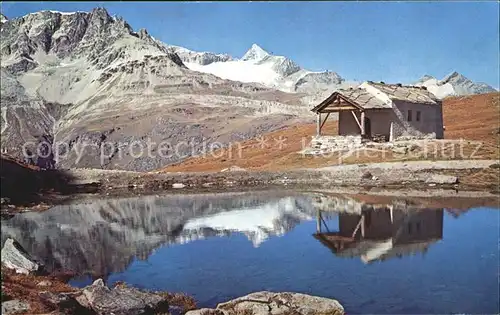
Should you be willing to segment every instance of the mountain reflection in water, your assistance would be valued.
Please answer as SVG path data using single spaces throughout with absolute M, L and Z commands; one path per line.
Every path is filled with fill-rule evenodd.
M 284 234 L 303 220 L 313 220 L 314 210 L 309 196 L 296 193 L 272 192 L 274 193 L 237 193 L 155 196 L 102 200 L 94 200 L 82 203 L 57 206 L 45 212 L 32 212 L 18 215 L 7 221 L 2 221 L 2 244 L 8 236 L 14 237 L 31 253 L 45 263 L 49 270 L 64 268 L 83 274 L 90 274 L 96 277 L 105 277 L 110 273 L 124 271 L 135 257 L 145 261 L 155 249 L 163 245 L 183 244 L 213 236 L 227 236 L 234 232 L 242 232 L 257 247 L 270 236 Z
M 498 211 L 444 208 L 446 202 L 430 202 L 412 199 L 375 197 L 366 195 L 338 195 L 284 191 L 207 194 L 185 194 L 85 201 L 56 207 L 44 212 L 24 213 L 2 222 L 2 242 L 10 235 L 50 269 L 72 270 L 83 276 L 71 280 L 74 285 L 87 285 L 92 278 L 102 277 L 110 282 L 123 281 L 139 287 L 188 293 L 196 298 L 200 307 L 213 307 L 219 302 L 260 290 L 301 292 L 339 299 L 350 313 L 494 313 L 499 303 L 491 293 L 498 289 Z
M 443 209 L 428 209 L 399 201 L 381 205 L 364 203 L 344 196 L 330 196 L 319 194 L 304 194 L 287 192 L 207 194 L 156 196 L 89 201 L 84 203 L 57 206 L 47 211 L 22 214 L 2 223 L 2 244 L 6 236 L 11 236 L 18 240 L 27 250 L 46 263 L 49 269 L 68 269 L 83 274 L 90 274 L 96 277 L 105 277 L 110 273 L 124 271 L 135 257 L 145 261 L 155 249 L 163 245 L 183 244 L 212 236 L 228 236 L 235 232 L 243 233 L 256 248 L 270 237 L 283 235 L 302 222 L 317 219 L 317 233 L 313 236 L 339 256 L 346 257 L 359 256 L 365 262 L 421 251 L 425 252 L 430 244 L 442 238 Z M 324 220 L 325 216 L 338 216 L 340 230 L 336 232 L 330 231 Z

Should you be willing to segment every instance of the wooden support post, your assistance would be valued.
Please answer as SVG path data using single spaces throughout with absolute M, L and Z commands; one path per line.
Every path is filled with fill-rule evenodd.
M 360 129 L 361 131 L 362 129 L 362 128 L 361 124 L 358 119 L 354 111 L 351 110 L 351 114 L 352 114 L 357 124 Z
M 363 217 L 361 217 L 352 234 L 351 237 L 354 238 L 359 230 L 363 222 Z
M 317 233 L 321 233 L 321 212 L 322 211 L 318 210 L 317 215 L 317 223 L 316 230 L 317 228 Z
M 330 114 L 330 112 L 328 112 L 320 127 L 320 133 L 321 131 L 321 130 L 326 122 Z
M 365 134 L 365 113 L 363 110 L 361 113 L 361 135 L 364 136 Z
M 389 140 L 390 142 L 394 141 L 394 126 L 392 121 L 390 124 L 390 131 Z
M 365 236 L 365 216 L 364 213 L 361 217 L 361 235 L 363 239 Z
M 330 231 L 325 221 L 321 215 L 320 214 L 320 219 L 324 226 L 327 232 L 331 232 Z
M 317 113 L 317 126 L 316 135 L 319 136 L 321 135 L 321 113 Z

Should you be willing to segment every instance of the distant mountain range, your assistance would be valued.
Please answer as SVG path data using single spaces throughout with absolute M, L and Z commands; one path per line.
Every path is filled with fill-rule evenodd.
M 240 60 L 225 54 L 224 55 L 205 52 L 200 53 L 192 51 L 179 47 L 173 47 L 174 51 L 176 52 L 187 67 L 193 70 L 212 74 L 224 79 L 249 83 L 260 83 L 268 87 L 277 89 L 287 92 L 297 92 L 310 93 L 317 90 L 332 89 L 357 85 L 357 82 L 347 82 L 336 73 L 327 71 L 323 72 L 313 72 L 302 68 L 293 61 L 286 57 L 272 55 L 256 44 L 253 44 Z
M 201 153 L 204 139 L 206 145 L 216 142 L 224 144 L 252 138 L 260 134 L 312 119 L 309 109 L 337 89 L 355 86 L 359 83 L 345 79 L 335 72 L 315 72 L 304 69 L 287 57 L 272 55 L 255 44 L 239 59 L 225 54 L 192 51 L 185 48 L 166 44 L 154 38 L 144 28 L 135 32 L 124 19 L 110 15 L 104 8 L 97 8 L 89 12 L 70 12 L 42 11 L 11 19 L 1 16 L 1 141 L 2 151 L 22 158 L 21 147 L 27 142 L 45 140 L 68 143 L 69 154 L 56 159 L 59 167 L 90 167 L 137 170 L 153 170 L 179 161 L 180 157 Z M 441 97 L 495 91 L 489 85 L 472 82 L 456 72 L 440 81 L 428 76 L 418 82 Z M 156 143 L 167 141 L 173 146 L 182 141 L 190 141 L 196 144 L 191 148 L 183 145 L 178 155 L 134 158 L 121 150 L 135 140 L 145 146 L 148 138 Z M 74 153 L 75 149 L 88 143 L 92 144 L 81 159 Z M 100 152 L 104 147 L 113 149 L 103 161 Z
M 484 83 L 475 83 L 456 71 L 446 76 L 441 80 L 439 80 L 429 75 L 424 76 L 414 85 L 419 85 L 427 87 L 427 89 L 439 98 L 443 98 L 449 96 L 456 96 L 487 93 L 497 91 L 494 88 Z
M 240 60 L 226 54 L 217 54 L 209 52 L 195 52 L 182 47 L 171 46 L 187 67 L 193 70 L 212 74 L 225 79 L 250 83 L 258 83 L 287 92 L 295 92 L 312 93 L 323 90 L 331 91 L 340 88 L 352 87 L 362 83 L 352 80 L 347 80 L 335 72 L 326 71 L 320 72 L 315 72 L 304 69 L 287 57 L 272 55 L 257 44 L 253 44 Z M 414 83 L 405 83 L 425 86 L 439 98 L 450 96 L 455 96 L 486 93 L 496 91 L 494 88 L 484 83 L 475 83 L 456 71 L 439 80 L 429 75 L 423 76 L 420 80 Z

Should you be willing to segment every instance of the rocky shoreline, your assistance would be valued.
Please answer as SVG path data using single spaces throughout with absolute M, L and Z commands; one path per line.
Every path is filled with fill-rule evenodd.
M 271 186 L 315 185 L 329 187 L 349 186 L 360 187 L 420 188 L 424 187 L 451 188 L 474 190 L 494 189 L 499 181 L 479 182 L 464 181 L 465 177 L 471 173 L 475 173 L 486 170 L 498 174 L 500 165 L 497 160 L 463 160 L 461 161 L 414 161 L 387 163 L 357 164 L 343 165 L 312 169 L 298 169 L 286 171 L 247 171 L 243 169 L 238 169 L 218 172 L 146 173 L 126 171 L 87 169 L 72 169 L 67 172 L 75 179 L 77 184 L 97 185 L 102 189 L 106 190 L 122 188 L 154 190 L 216 188 Z
M 281 188 L 301 190 L 306 189 L 321 189 L 342 188 L 355 190 L 361 188 L 365 190 L 378 189 L 409 189 L 429 191 L 443 189 L 459 191 L 483 191 L 499 194 L 500 166 L 497 160 L 463 160 L 459 161 L 416 161 L 363 164 L 353 164 L 311 169 L 298 169 L 286 171 L 247 171 L 237 167 L 219 172 L 181 172 L 177 173 L 141 172 L 95 169 L 78 169 L 43 171 L 27 169 L 17 164 L 13 167 L 16 171 L 9 171 L 4 162 L 2 169 L 2 194 L 1 207 L 3 216 L 23 211 L 41 211 L 71 199 L 82 193 L 100 194 L 104 196 L 117 197 L 174 192 L 178 193 L 189 192 L 249 190 L 275 188 Z
M 277 293 L 264 291 L 254 293 L 220 304 L 214 309 L 196 309 L 196 304 L 194 299 L 183 294 L 147 291 L 127 286 L 125 283 L 117 283 L 111 288 L 105 285 L 103 279 L 97 279 L 91 284 L 81 289 L 72 287 L 66 283 L 69 278 L 69 274 L 47 275 L 42 264 L 38 262 L 13 239 L 9 237 L 2 248 L 2 314 L 68 314 L 125 315 L 154 314 L 219 315 L 262 315 L 271 313 L 278 315 L 340 315 L 345 313 L 341 304 L 336 300 L 290 292 Z

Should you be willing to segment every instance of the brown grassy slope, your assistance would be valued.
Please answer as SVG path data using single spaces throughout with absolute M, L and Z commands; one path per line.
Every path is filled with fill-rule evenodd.
M 445 99 L 443 103 L 443 113 L 445 129 L 445 139 L 463 139 L 484 141 L 493 144 L 498 145 L 500 137 L 500 92 L 491 93 L 471 96 L 456 97 Z
M 260 170 L 280 170 L 304 167 L 318 167 L 342 163 L 361 163 L 402 160 L 407 158 L 396 155 L 391 152 L 362 154 L 366 151 L 356 152 L 361 153 L 341 160 L 338 154 L 327 157 L 314 157 L 297 154 L 310 140 L 315 133 L 315 124 L 303 124 L 265 134 L 261 137 L 268 140 L 263 144 L 259 139 L 252 139 L 233 145 L 231 149 L 223 149 L 216 151 L 211 156 L 190 158 L 177 164 L 166 167 L 161 171 L 171 172 L 218 171 L 236 165 L 247 169 Z M 463 97 L 448 98 L 443 101 L 444 123 L 446 127 L 445 139 L 463 139 L 480 141 L 484 142 L 479 151 L 475 154 L 475 158 L 498 158 L 500 109 L 499 104 L 500 92 Z M 328 121 L 324 128 L 324 134 L 337 135 L 338 126 L 337 121 Z M 434 159 L 449 159 L 441 151 L 426 158 Z M 472 153 L 478 145 L 472 143 L 465 148 L 466 153 Z M 280 150 L 279 145 L 279 140 L 284 140 L 283 145 Z
M 295 158 L 297 152 L 307 145 L 311 139 L 311 135 L 315 133 L 316 124 L 303 124 L 265 134 L 260 138 L 251 139 L 237 144 L 233 144 L 232 147 L 217 150 L 211 155 L 204 157 L 196 157 L 190 158 L 180 163 L 166 167 L 161 171 L 172 172 L 213 171 L 218 171 L 236 165 L 248 169 L 269 169 L 271 163 L 273 166 L 280 165 L 286 166 L 291 165 L 297 166 L 297 162 L 292 164 L 287 160 Z M 337 121 L 326 123 L 324 129 L 326 134 L 336 134 L 337 130 Z M 310 158 L 312 159 L 304 158 L 303 166 L 312 166 L 319 163 L 318 159 Z M 284 141 L 280 149 L 280 141 Z M 277 166 L 276 169 L 283 168 Z

